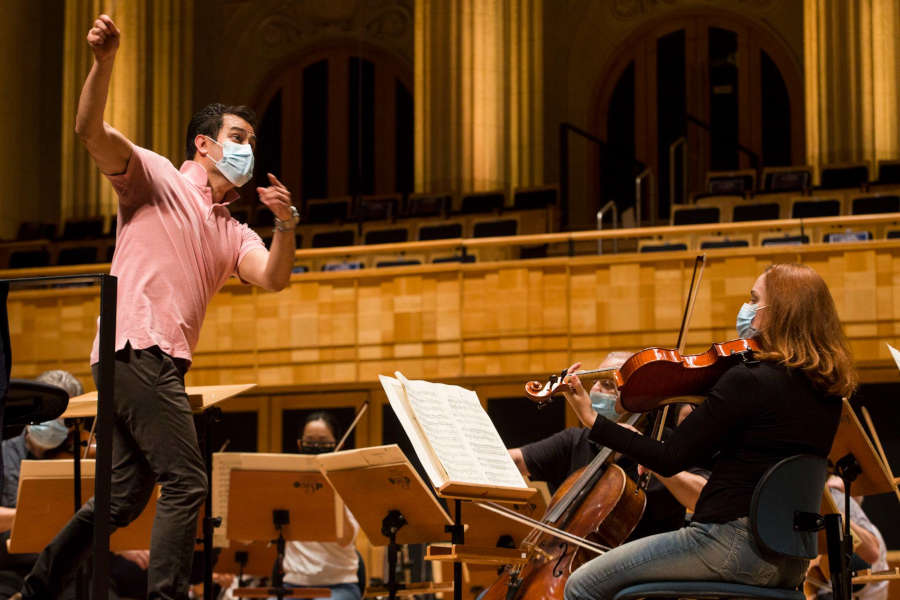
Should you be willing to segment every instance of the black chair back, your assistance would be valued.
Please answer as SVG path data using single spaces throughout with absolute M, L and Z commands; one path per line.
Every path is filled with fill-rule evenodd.
M 753 533 L 761 549 L 782 556 L 811 559 L 817 555 L 817 532 L 813 529 L 804 527 L 797 515 L 815 515 L 819 511 L 825 482 L 827 477 L 827 459 L 811 455 L 795 455 L 782 460 L 769 469 L 762 477 L 758 483 L 751 501 L 750 520 Z

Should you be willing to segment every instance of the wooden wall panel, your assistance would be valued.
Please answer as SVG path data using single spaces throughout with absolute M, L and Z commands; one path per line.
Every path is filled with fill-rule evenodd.
M 268 293 L 236 282 L 228 284 L 210 303 L 188 384 L 255 382 L 271 388 L 375 383 L 378 374 L 402 370 L 410 376 L 444 380 L 506 375 L 512 381 L 557 371 L 577 360 L 594 367 L 610 350 L 635 350 L 650 346 L 674 347 L 694 260 L 688 252 L 657 256 L 631 255 L 541 259 L 456 266 L 425 266 L 344 273 L 316 273 L 299 276 L 282 293 Z M 900 245 L 890 241 L 865 244 L 710 252 L 687 340 L 689 352 L 705 350 L 711 342 L 733 338 L 735 316 L 757 276 L 773 261 L 805 262 L 820 272 L 830 286 L 864 379 L 896 379 L 884 342 L 897 343 L 900 332 Z M 98 301 L 95 288 L 12 291 L 9 302 L 15 377 L 30 377 L 48 368 L 67 368 L 92 389 L 87 358 L 95 332 Z

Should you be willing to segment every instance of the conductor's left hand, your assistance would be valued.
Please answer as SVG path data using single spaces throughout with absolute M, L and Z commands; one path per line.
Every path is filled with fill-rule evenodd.
M 267 206 L 278 219 L 283 220 L 291 219 L 292 213 L 290 209 L 292 203 L 290 191 L 272 173 L 268 173 L 267 175 L 271 185 L 267 187 L 257 187 L 257 191 L 261 202 Z

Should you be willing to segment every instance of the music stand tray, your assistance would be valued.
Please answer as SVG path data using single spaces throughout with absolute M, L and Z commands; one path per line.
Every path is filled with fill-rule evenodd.
M 202 412 L 228 399 L 239 395 L 255 387 L 255 383 L 243 384 L 206 386 L 190 386 L 185 388 L 193 412 Z M 66 418 L 84 418 L 96 416 L 97 392 L 93 391 L 69 399 L 68 406 L 60 417 Z
M 859 464 L 861 472 L 853 482 L 852 493 L 857 496 L 865 496 L 886 493 L 893 493 L 896 486 L 894 479 L 888 468 L 881 459 L 848 401 L 844 398 L 840 422 L 828 457 L 831 464 L 837 464 L 845 455 L 852 454 Z
M 8 547 L 10 553 L 36 553 L 41 551 L 65 525 L 71 517 L 71 512 L 74 500 L 72 459 L 56 460 L 22 460 L 21 465 L 16 513 L 13 522 Z M 127 526 L 116 531 L 110 538 L 110 550 L 117 551 L 147 549 L 150 545 L 150 536 L 160 489 L 157 485 L 147 505 L 137 519 Z M 95 460 L 82 459 L 82 502 L 94 494 Z
M 383 522 L 390 511 L 399 511 L 404 517 L 407 523 L 396 531 L 396 544 L 426 543 L 449 539 L 446 529 L 453 521 L 397 445 L 387 445 L 319 455 L 319 462 L 326 477 L 344 500 L 372 544 L 382 546 L 390 544 L 389 537 L 382 532 Z

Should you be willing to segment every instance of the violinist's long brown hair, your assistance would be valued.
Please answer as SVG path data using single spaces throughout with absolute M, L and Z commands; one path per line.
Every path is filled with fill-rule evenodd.
M 759 359 L 778 362 L 792 369 L 802 370 L 817 388 L 832 394 L 849 397 L 857 387 L 857 376 L 833 299 L 826 284 L 820 275 L 810 267 L 798 264 L 773 264 L 765 271 L 766 316 L 758 337 L 762 350 L 757 355 Z

